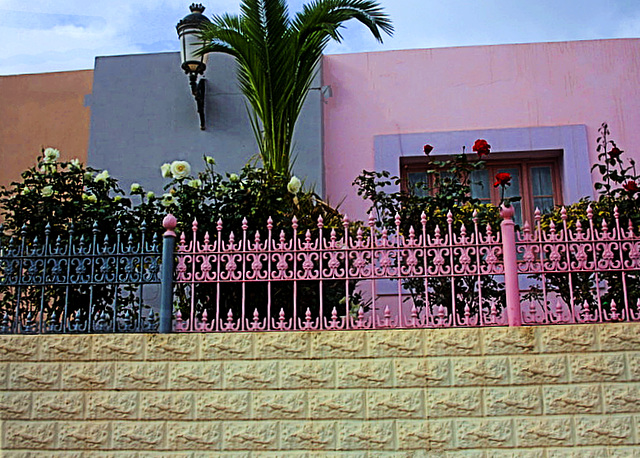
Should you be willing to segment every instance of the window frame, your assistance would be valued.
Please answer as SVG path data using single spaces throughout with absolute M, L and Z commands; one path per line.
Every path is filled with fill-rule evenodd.
M 518 168 L 520 172 L 520 188 L 523 222 L 528 221 L 530 225 L 534 222 L 533 191 L 530 178 L 530 168 L 541 166 L 550 166 L 554 206 L 563 205 L 561 180 L 562 172 L 562 150 L 546 150 L 544 151 L 508 152 L 492 153 L 482 159 L 486 164 L 490 178 L 494 176 L 498 169 L 509 168 Z M 455 155 L 436 155 L 432 156 L 400 156 L 401 192 L 408 192 L 408 174 L 436 169 L 434 162 L 453 159 Z M 496 205 L 500 199 L 500 189 L 493 187 L 491 182 L 490 189 L 491 202 Z M 475 154 L 467 154 L 469 161 L 479 161 Z M 431 181 L 434 175 L 427 175 Z

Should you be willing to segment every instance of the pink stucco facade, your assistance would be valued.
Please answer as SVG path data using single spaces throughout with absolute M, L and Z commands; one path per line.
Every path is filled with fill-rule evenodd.
M 324 156 L 327 197 L 334 204 L 344 199 L 341 209 L 359 218 L 365 206 L 350 184 L 361 170 L 378 168 L 374 143 L 378 136 L 413 134 L 413 143 L 404 142 L 397 156 L 420 155 L 422 143 L 430 143 L 430 133 L 456 131 L 487 131 L 509 129 L 517 134 L 518 130 L 552 126 L 586 126 L 586 146 L 583 159 L 578 158 L 572 163 L 585 168 L 596 159 L 596 131 L 603 121 L 608 122 L 614 139 L 628 154 L 640 157 L 636 144 L 640 144 L 640 39 L 607 40 L 409 50 L 324 56 L 323 63 L 323 84 L 331 85 L 333 93 L 324 110 Z M 542 147 L 529 138 L 526 145 L 502 145 L 487 138 L 497 152 Z M 440 155 L 459 152 L 460 144 L 452 150 L 439 151 Z M 567 176 L 575 166 L 566 163 L 564 172 Z M 396 157 L 384 159 L 392 164 Z

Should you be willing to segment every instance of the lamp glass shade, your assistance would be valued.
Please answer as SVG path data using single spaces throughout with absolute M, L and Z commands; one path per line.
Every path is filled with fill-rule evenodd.
M 180 32 L 182 68 L 186 71 L 198 73 L 202 73 L 206 67 L 208 54 L 200 55 L 196 54 L 197 50 L 202 46 L 202 42 L 199 36 L 199 27 L 185 27 Z

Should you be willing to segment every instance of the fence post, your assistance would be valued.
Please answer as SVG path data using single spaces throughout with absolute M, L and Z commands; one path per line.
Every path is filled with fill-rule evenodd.
M 159 333 L 169 333 L 172 329 L 173 301 L 173 270 L 175 241 L 176 235 L 174 231 L 177 225 L 177 220 L 173 215 L 169 214 L 163 219 L 163 226 L 166 230 L 163 236 L 161 284 L 161 298 L 159 318 Z
M 505 207 L 504 204 L 501 208 L 501 215 L 503 219 L 501 223 L 501 230 L 503 250 L 504 269 L 507 319 L 509 326 L 522 326 L 521 318 L 520 295 L 518 278 L 515 228 L 515 224 L 513 218 L 515 211 L 513 206 Z

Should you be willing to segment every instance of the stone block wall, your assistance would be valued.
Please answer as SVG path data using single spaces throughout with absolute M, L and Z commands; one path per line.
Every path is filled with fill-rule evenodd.
M 460 456 L 497 457 L 640 456 L 640 324 L 595 325 L 473 329 L 156 335 L 0 336 L 0 457 L 67 457 L 282 457 L 297 456 L 378 457 Z

